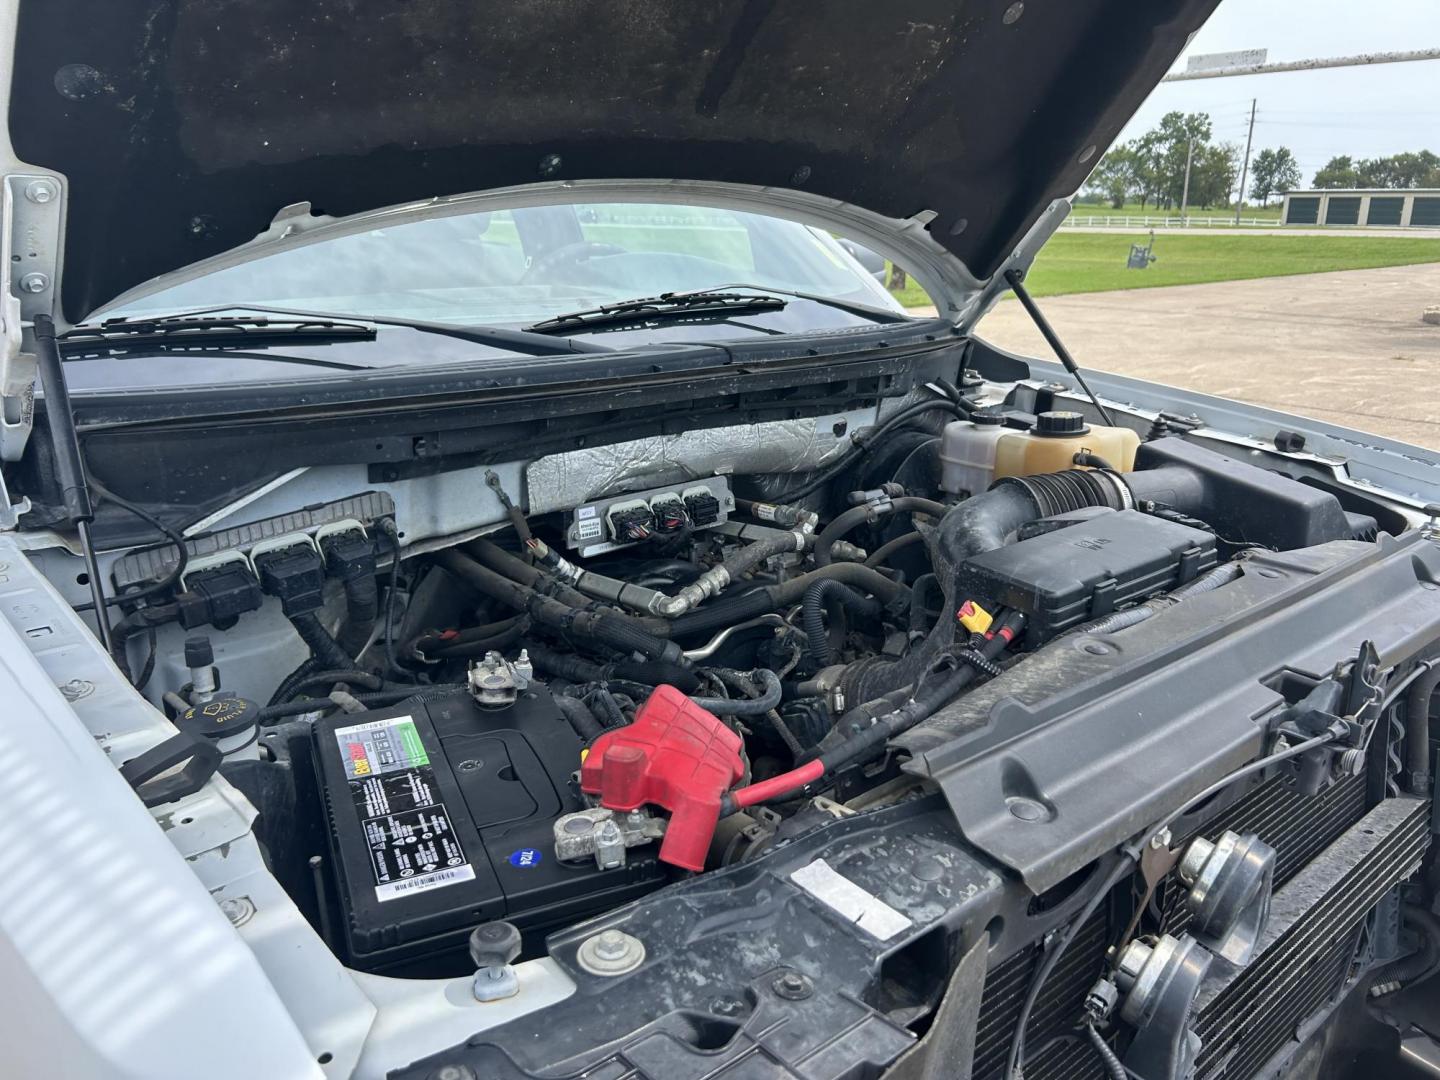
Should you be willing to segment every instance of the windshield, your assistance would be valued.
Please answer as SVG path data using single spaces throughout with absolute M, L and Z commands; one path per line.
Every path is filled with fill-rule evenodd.
M 523 326 L 566 312 L 662 293 L 741 284 L 806 293 L 901 311 L 877 279 L 829 234 L 792 222 L 733 210 L 664 204 L 577 203 L 451 215 L 402 223 L 324 240 L 252 260 L 102 311 L 103 317 L 138 316 L 225 305 L 260 305 L 463 324 Z M 816 305 L 807 304 L 799 325 L 793 311 L 779 330 L 793 330 L 837 324 Z M 674 338 L 672 328 L 658 328 L 656 337 Z M 709 336 L 726 336 L 713 326 Z

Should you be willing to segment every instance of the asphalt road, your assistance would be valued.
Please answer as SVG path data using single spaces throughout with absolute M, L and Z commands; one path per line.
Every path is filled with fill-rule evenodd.
M 1422 323 L 1424 308 L 1440 304 L 1440 263 L 1422 265 L 1053 297 L 1037 301 L 1080 365 L 1246 401 L 1440 450 L 1440 326 Z M 1047 345 L 1014 299 L 1006 298 L 983 319 L 978 335 L 1012 351 L 1049 358 Z

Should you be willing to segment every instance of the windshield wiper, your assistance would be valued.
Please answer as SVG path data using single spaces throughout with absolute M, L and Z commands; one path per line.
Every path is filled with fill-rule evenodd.
M 554 334 L 641 322 L 673 322 L 694 319 L 710 320 L 718 315 L 749 314 L 783 310 L 789 302 L 778 296 L 763 294 L 725 292 L 706 290 L 684 293 L 665 293 L 655 297 L 641 298 L 558 315 L 538 322 L 526 328 L 529 333 Z
M 66 359 L 108 355 L 136 350 L 185 351 L 230 348 L 256 349 L 281 344 L 374 341 L 378 333 L 373 325 L 319 318 L 275 319 L 264 317 L 165 317 L 144 319 L 110 319 L 95 325 L 79 325 L 58 338 Z
M 333 340 L 362 340 L 356 329 L 374 340 L 376 326 L 394 326 L 478 344 L 525 355 L 541 356 L 612 352 L 608 347 L 580 341 L 557 341 L 543 335 L 491 326 L 473 326 L 389 316 L 316 312 L 268 305 L 237 303 L 194 309 L 152 318 L 112 318 L 94 326 L 79 326 L 67 333 L 61 346 L 69 353 L 71 336 L 76 335 L 77 344 L 89 339 L 77 335 L 106 335 L 113 329 L 118 337 L 127 329 L 213 322 L 221 335 L 220 327 L 253 326 L 291 326 L 302 340 L 317 343 L 326 336 L 327 327 L 338 331 Z M 263 344 L 251 335 L 236 339 L 242 347 Z M 212 344 L 199 341 L 199 331 L 191 330 L 193 347 Z M 148 347 L 165 338 L 142 343 Z M 292 344 L 296 337 L 284 338 Z
M 746 289 L 761 293 L 776 294 L 819 304 L 854 314 L 880 322 L 888 323 L 909 321 L 910 316 L 884 308 L 853 301 L 849 301 L 813 293 L 738 282 L 714 286 L 715 289 Z

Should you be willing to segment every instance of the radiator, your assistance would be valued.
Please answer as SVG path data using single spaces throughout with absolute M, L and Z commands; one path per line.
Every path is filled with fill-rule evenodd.
M 1211 837 L 1226 829 L 1257 833 L 1277 851 L 1274 907 L 1262 948 L 1250 965 L 1229 979 L 1211 980 L 1198 1003 L 1195 1025 L 1204 1042 L 1196 1074 L 1204 1080 L 1247 1080 L 1289 1042 L 1297 1023 L 1319 1011 L 1345 985 L 1363 919 L 1391 886 L 1413 873 L 1428 841 L 1428 802 L 1393 799 L 1366 813 L 1364 777 L 1349 777 L 1313 799 L 1297 795 L 1279 777 L 1262 784 L 1203 827 Z M 1101 972 L 1106 948 L 1120 935 L 1102 908 L 1081 930 L 1042 991 L 1027 1032 L 1026 1080 L 1104 1080 L 1093 1049 L 1072 1033 L 1086 992 Z M 1001 1076 L 1018 1012 L 1039 955 L 1034 946 L 1007 959 L 988 973 L 979 1018 L 974 1076 L 988 1080 Z M 1157 897 L 1167 932 L 1181 933 L 1190 916 L 1181 905 L 1182 890 L 1174 886 Z

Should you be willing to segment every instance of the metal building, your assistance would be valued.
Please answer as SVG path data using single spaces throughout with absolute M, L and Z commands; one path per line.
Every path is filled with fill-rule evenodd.
M 1381 227 L 1421 227 L 1440 228 L 1440 189 L 1327 189 L 1285 192 L 1281 220 L 1283 225 L 1341 225 Z

